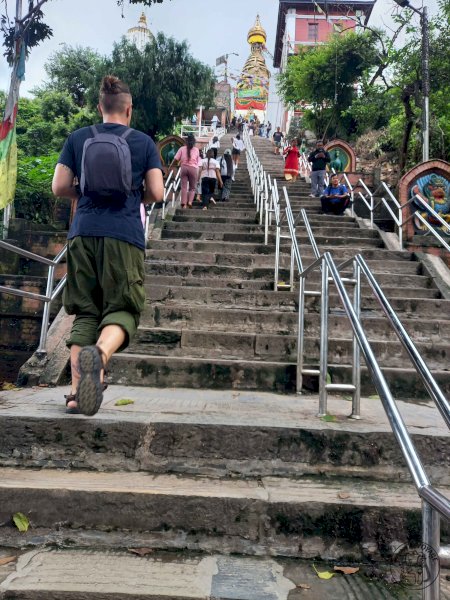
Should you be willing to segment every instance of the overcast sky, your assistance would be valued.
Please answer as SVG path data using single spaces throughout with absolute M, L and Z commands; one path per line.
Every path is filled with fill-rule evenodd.
M 152 31 L 160 31 L 179 40 L 187 39 L 193 56 L 214 67 L 216 57 L 226 53 L 237 52 L 239 56 L 230 56 L 230 70 L 237 72 L 241 69 L 248 55 L 247 32 L 254 23 L 256 15 L 260 14 L 262 23 L 268 34 L 267 48 L 273 55 L 279 2 L 274 0 L 165 0 L 163 4 L 154 6 L 145 10 Z M 129 28 L 137 23 L 142 10 L 140 6 L 125 6 L 123 19 L 115 0 L 50 0 L 44 7 L 47 22 L 53 29 L 54 37 L 33 50 L 27 64 L 26 80 L 22 86 L 21 93 L 26 94 L 45 79 L 44 65 L 50 54 L 58 49 L 63 44 L 89 46 L 106 55 L 111 51 L 114 42 L 119 40 Z M 394 5 L 393 0 L 378 0 L 371 20 L 378 25 L 389 24 L 389 16 Z M 8 87 L 9 71 L 2 55 L 0 62 L 0 90 Z M 15 0 L 6 0 L 10 17 L 14 15 Z M 426 0 L 432 12 L 437 9 L 437 0 Z M 0 13 L 4 12 L 4 0 L 0 0 Z M 272 69 L 272 59 L 267 56 L 268 67 Z M 415 6 L 420 6 L 422 0 L 413 0 Z

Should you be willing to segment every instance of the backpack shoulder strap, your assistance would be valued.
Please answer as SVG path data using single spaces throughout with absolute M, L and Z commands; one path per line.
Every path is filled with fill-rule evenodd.
M 99 133 L 95 125 L 91 125 L 93 126 L 90 126 L 91 133 L 93 134 L 93 137 L 97 137 L 99 134 Z
M 132 133 L 133 129 L 131 128 L 127 128 L 120 137 L 123 139 L 125 139 Z

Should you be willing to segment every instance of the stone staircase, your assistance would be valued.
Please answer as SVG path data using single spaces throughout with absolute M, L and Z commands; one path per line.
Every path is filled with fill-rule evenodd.
M 115 357 L 111 369 L 112 383 L 156 386 L 191 387 L 228 388 L 285 392 L 293 392 L 295 384 L 295 358 L 298 296 L 296 292 L 274 292 L 274 234 L 269 235 L 269 244 L 265 247 L 263 230 L 255 221 L 255 212 L 244 159 L 233 187 L 233 197 L 230 203 L 217 205 L 207 212 L 177 210 L 172 220 L 166 222 L 159 240 L 151 241 L 147 256 L 147 292 L 149 301 L 136 340 L 126 353 Z M 410 253 L 387 250 L 378 230 L 363 228 L 358 220 L 350 217 L 331 217 L 319 214 L 319 201 L 308 197 L 307 184 L 299 182 L 289 190 L 294 212 L 306 207 L 319 249 L 331 251 L 339 262 L 361 251 L 445 392 L 450 390 L 449 357 L 450 323 L 448 319 L 450 300 L 442 298 L 432 279 Z M 375 352 L 396 395 L 404 398 L 423 397 L 424 390 L 395 335 L 371 296 L 367 285 L 363 285 L 363 317 Z M 329 371 L 334 382 L 349 382 L 351 375 L 350 359 L 352 351 L 350 329 L 336 293 L 332 291 L 331 302 Z M 308 364 L 318 364 L 319 298 L 307 298 L 306 348 Z M 262 156 L 274 175 L 279 175 L 282 159 L 269 154 L 271 147 L 268 141 L 256 138 L 254 143 L 262 147 Z M 298 227 L 298 237 L 306 266 L 314 260 L 304 227 Z M 283 239 L 280 280 L 289 281 L 289 247 Z M 362 382 L 364 394 L 375 393 L 370 378 L 363 367 Z M 319 274 L 315 273 L 309 280 L 309 289 L 319 289 Z M 306 383 L 311 390 L 317 389 L 317 381 L 311 379 Z
M 378 398 L 362 398 L 362 421 L 349 420 L 350 404 L 347 397 L 330 396 L 329 418 L 317 419 L 318 398 L 315 394 L 294 395 L 294 368 L 297 292 L 273 292 L 274 239 L 265 247 L 262 232 L 256 222 L 244 157 L 228 204 L 218 204 L 207 212 L 179 210 L 165 222 L 160 239 L 151 240 L 147 255 L 147 304 L 136 339 L 126 353 L 113 358 L 109 375 L 111 382 L 101 412 L 93 419 L 63 413 L 63 388 L 35 388 L 0 393 L 0 598 L 20 600 L 203 600 L 299 600 L 304 597 L 316 600 L 386 599 L 419 600 L 422 591 L 403 579 L 404 552 L 395 552 L 400 545 L 419 546 L 421 538 L 420 501 Z M 411 255 L 384 249 L 381 237 L 347 216 L 336 220 L 321 216 L 300 182 L 293 190 L 293 205 L 308 206 L 319 247 L 343 259 L 361 250 L 442 384 L 448 386 L 448 304 Z M 398 403 L 429 476 L 444 494 L 450 495 L 450 437 L 435 408 L 427 400 L 374 301 L 364 293 L 363 314 L 369 336 L 397 396 L 406 398 Z M 349 380 L 350 335 L 336 293 L 331 296 L 330 373 L 334 381 Z M 318 298 L 308 297 L 306 321 L 309 362 L 318 361 Z M 335 565 L 354 565 L 361 571 L 324 580 L 314 571 L 332 571 Z M 12 523 L 13 513 L 26 514 L 31 526 L 27 533 L 19 533 Z M 288 279 L 289 248 L 283 243 L 281 279 Z M 441 598 L 450 599 L 449 581 L 443 571 Z M 442 543 L 450 542 L 450 528 L 442 523 Z M 367 396 L 374 392 L 366 374 L 363 387 Z M 18 560 L 2 565 L 2 557 L 18 555 Z M 305 264 L 313 260 L 311 251 L 305 250 Z M 273 157 L 274 174 L 282 160 Z

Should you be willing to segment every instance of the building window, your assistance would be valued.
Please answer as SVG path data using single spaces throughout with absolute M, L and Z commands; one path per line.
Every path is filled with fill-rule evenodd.
M 308 41 L 313 42 L 317 42 L 318 40 L 318 30 L 319 24 L 317 23 L 308 23 Z

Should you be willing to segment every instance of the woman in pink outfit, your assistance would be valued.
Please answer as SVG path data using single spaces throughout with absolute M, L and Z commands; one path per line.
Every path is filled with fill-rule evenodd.
M 199 150 L 195 146 L 196 141 L 193 135 L 189 133 L 187 140 L 187 145 L 180 148 L 175 156 L 171 166 L 175 163 L 181 166 L 181 171 L 180 175 L 181 181 L 181 204 L 182 208 L 191 208 L 195 197 L 199 174 L 200 156 Z

